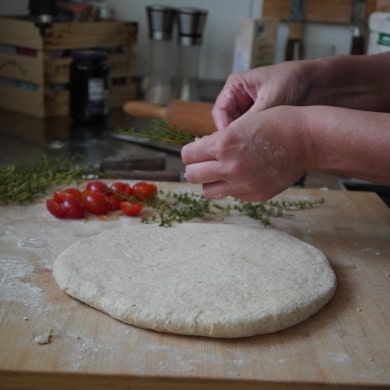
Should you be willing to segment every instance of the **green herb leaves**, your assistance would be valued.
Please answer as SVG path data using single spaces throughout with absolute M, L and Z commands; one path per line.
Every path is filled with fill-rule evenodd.
M 222 219 L 232 213 L 248 216 L 264 225 L 270 225 L 270 221 L 271 217 L 279 217 L 284 216 L 286 212 L 294 210 L 301 210 L 314 207 L 324 203 L 324 199 L 320 199 L 311 201 L 278 201 L 272 200 L 264 202 L 259 202 L 253 203 L 240 201 L 233 198 L 230 202 L 222 201 L 209 201 L 201 195 L 187 192 L 182 193 L 170 192 L 165 192 L 160 190 L 158 196 L 146 204 L 152 209 L 151 214 L 141 219 L 143 223 L 157 222 L 162 226 L 171 226 L 174 222 L 179 223 L 195 219 Z
M 35 163 L 22 162 L 5 168 L 0 168 L 0 204 L 18 203 L 22 203 L 27 201 L 31 201 L 36 194 L 43 193 L 50 187 L 57 184 L 65 182 L 70 182 L 74 180 L 81 179 L 86 172 L 86 166 L 80 165 L 76 165 L 73 161 L 60 159 L 49 159 L 46 155 L 42 155 Z
M 194 136 L 175 126 L 169 125 L 166 121 L 160 120 L 155 120 L 151 122 L 150 127 L 145 129 L 141 131 L 136 130 L 132 128 L 127 129 L 119 128 L 115 130 L 119 134 L 127 135 L 138 136 L 149 139 L 153 141 L 168 143 L 182 145 L 189 143 L 195 140 Z

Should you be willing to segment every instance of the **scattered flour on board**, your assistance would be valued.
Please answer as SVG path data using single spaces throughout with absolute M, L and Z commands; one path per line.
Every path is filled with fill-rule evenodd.
M 33 275 L 34 270 L 34 266 L 22 258 L 14 257 L 16 258 L 4 258 L 0 259 L 0 294 L 2 301 L 17 301 L 22 303 L 32 309 L 37 310 L 42 308 L 43 291 L 38 287 L 34 286 L 29 282 L 29 278 Z

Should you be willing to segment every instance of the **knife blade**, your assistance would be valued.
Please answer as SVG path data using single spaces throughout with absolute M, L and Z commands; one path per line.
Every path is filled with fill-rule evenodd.
M 304 23 L 306 12 L 306 0 L 290 0 L 289 17 L 288 25 L 289 29 L 289 37 L 286 45 L 285 56 L 285 60 L 287 61 L 299 59 L 302 59 L 303 55 L 302 37 L 303 35 Z

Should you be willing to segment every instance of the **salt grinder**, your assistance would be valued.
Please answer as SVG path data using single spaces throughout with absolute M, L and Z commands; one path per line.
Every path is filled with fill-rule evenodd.
M 177 9 L 178 31 L 178 75 L 177 98 L 183 100 L 199 100 L 198 73 L 200 51 L 202 42 L 202 37 L 207 15 L 207 11 L 202 9 L 184 7 Z
M 146 6 L 147 12 L 147 17 L 149 29 L 149 46 L 148 69 L 145 82 L 146 83 L 144 100 L 157 105 L 167 105 L 174 96 L 174 57 L 174 47 L 172 43 L 172 36 L 176 13 L 176 8 L 159 5 Z

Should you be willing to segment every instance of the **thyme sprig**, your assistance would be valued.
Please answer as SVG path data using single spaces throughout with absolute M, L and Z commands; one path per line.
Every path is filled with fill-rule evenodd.
M 284 200 L 280 201 L 272 200 L 264 202 L 246 202 L 234 199 L 230 202 L 216 201 L 209 201 L 202 195 L 186 192 L 182 193 L 170 192 L 165 192 L 160 190 L 157 197 L 147 203 L 152 210 L 151 214 L 143 217 L 141 222 L 146 223 L 157 222 L 161 226 L 168 227 L 175 223 L 179 223 L 195 219 L 218 220 L 222 220 L 227 216 L 234 212 L 248 217 L 257 221 L 266 226 L 271 224 L 271 218 L 285 216 L 287 212 L 295 210 L 302 210 L 315 207 L 324 203 L 324 199 L 289 201 Z
M 138 136 L 149 139 L 153 141 L 182 145 L 189 143 L 195 140 L 195 136 L 188 133 L 182 129 L 174 125 L 169 124 L 165 121 L 161 120 L 154 120 L 150 122 L 150 126 L 142 130 L 136 130 L 132 127 L 127 129 L 121 128 L 117 128 L 115 132 L 122 135 Z
M 74 161 L 69 159 L 52 159 L 43 153 L 35 163 L 29 163 L 24 161 L 4 168 L 0 168 L 0 204 L 18 203 L 22 203 L 33 200 L 36 195 L 45 193 L 49 187 L 62 183 L 69 183 L 76 180 L 82 179 L 84 175 L 90 172 L 90 168 L 85 164 L 78 164 Z

